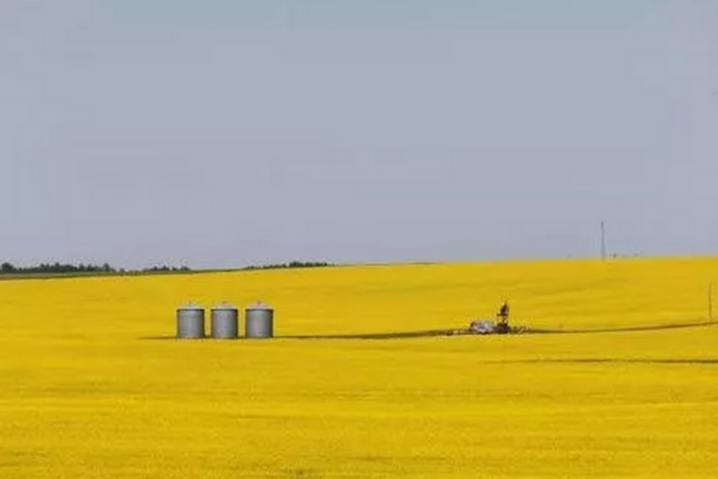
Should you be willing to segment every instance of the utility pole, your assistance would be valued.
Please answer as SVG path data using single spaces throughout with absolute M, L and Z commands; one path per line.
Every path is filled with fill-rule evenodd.
M 605 233 L 605 223 L 603 220 L 601 223 L 601 256 L 602 260 L 606 260 L 606 254 Z

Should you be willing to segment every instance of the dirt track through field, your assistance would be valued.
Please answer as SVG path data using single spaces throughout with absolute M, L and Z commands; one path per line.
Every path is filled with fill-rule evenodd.
M 328 334 L 286 335 L 279 335 L 271 339 L 324 340 L 383 340 L 459 336 L 484 336 L 479 334 L 472 334 L 465 329 L 456 328 L 452 329 L 444 329 L 375 333 Z M 528 328 L 517 334 L 583 334 L 600 333 L 652 331 L 716 326 L 715 322 L 702 321 L 700 322 L 672 323 L 668 324 L 592 329 L 540 329 Z M 173 336 L 154 336 L 139 338 L 147 340 L 164 340 L 177 339 Z M 240 336 L 239 340 L 247 339 Z

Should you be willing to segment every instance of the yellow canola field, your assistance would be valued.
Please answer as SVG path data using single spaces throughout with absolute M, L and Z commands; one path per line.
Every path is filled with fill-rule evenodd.
M 331 478 L 335 477 L 592 478 L 636 477 L 713 478 L 718 467 L 718 328 L 711 326 L 601 333 L 608 329 L 700 323 L 707 321 L 707 285 L 718 278 L 718 259 L 704 258 L 339 267 L 335 268 L 157 276 L 0 281 L 0 478 Z M 176 306 L 193 299 L 207 306 L 222 300 L 243 306 L 260 298 L 275 306 L 277 339 L 268 341 L 174 341 Z M 503 299 L 510 300 L 514 322 L 541 329 L 593 332 L 480 337 L 466 336 L 381 340 L 329 338 L 323 336 L 465 327 L 472 318 L 492 317 Z

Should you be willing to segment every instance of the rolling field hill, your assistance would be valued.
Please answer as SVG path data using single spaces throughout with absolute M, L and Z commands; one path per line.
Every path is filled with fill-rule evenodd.
M 0 281 L 0 478 L 208 478 L 453 477 L 476 478 L 637 477 L 710 478 L 718 468 L 718 328 L 708 322 L 707 285 L 718 280 L 718 258 L 560 261 L 349 267 L 181 275 Z M 276 307 L 276 339 L 267 341 L 174 341 L 176 306 L 192 300 L 207 306 L 226 300 L 241 307 L 260 299 Z M 555 334 L 365 339 L 340 336 L 464 328 L 472 318 L 492 318 L 504 298 L 511 302 L 513 322 Z

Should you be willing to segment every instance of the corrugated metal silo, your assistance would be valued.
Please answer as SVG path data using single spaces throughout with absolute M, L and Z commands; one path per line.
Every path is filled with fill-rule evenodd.
M 246 338 L 270 338 L 274 336 L 273 324 L 274 310 L 269 306 L 260 302 L 258 302 L 246 308 Z
M 229 303 L 223 303 L 212 308 L 211 313 L 211 334 L 214 339 L 234 339 L 238 338 L 238 309 Z
M 188 304 L 177 309 L 177 338 L 182 339 L 202 339 L 205 335 L 205 311 L 201 306 L 193 304 Z

